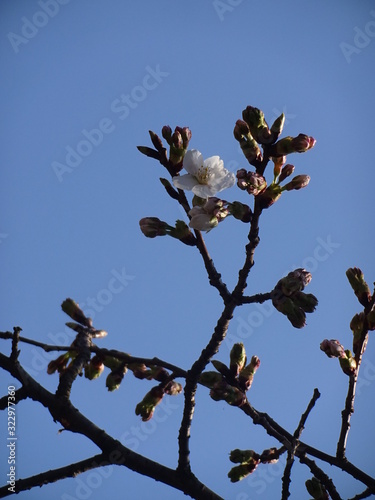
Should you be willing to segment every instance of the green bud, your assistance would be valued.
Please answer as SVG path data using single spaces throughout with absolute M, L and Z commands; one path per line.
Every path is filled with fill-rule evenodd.
M 170 381 L 165 388 L 165 393 L 172 396 L 177 395 L 181 393 L 183 389 L 181 384 L 177 382 L 173 381 Z
M 362 271 L 358 268 L 349 268 L 346 272 L 347 277 L 352 288 L 360 303 L 365 307 L 368 305 L 371 299 L 371 295 L 369 287 L 364 279 L 364 275 Z
M 274 122 L 271 127 L 270 132 L 271 130 L 271 143 L 274 143 L 278 138 L 282 132 L 284 126 L 285 120 L 285 116 L 283 112 Z
M 249 390 L 252 384 L 254 375 L 259 367 L 260 365 L 260 360 L 257 356 L 253 356 L 249 364 L 241 370 L 241 371 L 238 378 L 239 383 L 243 388 L 245 391 Z
M 58 373 L 62 373 L 65 369 L 68 363 L 71 356 L 71 353 L 68 351 L 67 353 L 60 355 L 57 359 L 53 360 L 48 364 L 47 371 L 48 374 L 52 374 L 58 371 Z
M 151 389 L 145 396 L 141 402 L 137 404 L 135 411 L 136 415 L 140 415 L 143 421 L 147 421 L 151 419 L 155 410 L 156 406 L 162 401 L 164 395 L 164 391 L 158 386 Z
M 223 380 L 223 378 L 221 374 L 215 371 L 208 371 L 204 372 L 200 375 L 199 382 L 206 387 L 210 388 L 210 389 L 214 387 L 217 384 L 221 383 Z
M 273 205 L 276 201 L 280 198 L 282 191 L 281 187 L 277 184 L 272 184 L 258 196 L 258 202 L 261 209 L 266 209 Z
M 171 226 L 167 232 L 168 235 L 174 238 L 178 239 L 185 244 L 189 246 L 195 246 L 197 240 L 184 221 L 180 220 L 177 220 L 173 229 Z
M 77 303 L 70 298 L 66 298 L 61 305 L 62 310 L 75 321 L 88 328 L 92 327 L 92 322 L 91 318 L 87 318 Z
M 234 463 L 247 463 L 251 462 L 254 458 L 257 460 L 259 459 L 259 456 L 255 451 L 251 450 L 245 450 L 235 449 L 230 452 L 230 461 Z
M 118 389 L 123 379 L 126 372 L 126 368 L 125 367 L 124 371 L 114 371 L 109 373 L 106 379 L 106 384 L 107 390 L 111 392 Z
M 114 371 L 120 368 L 120 367 L 123 363 L 123 361 L 122 361 L 117 358 L 110 356 L 104 356 L 104 358 L 102 360 L 104 365 L 112 371 Z
M 98 378 L 104 370 L 104 366 L 103 361 L 101 357 L 97 355 L 95 355 L 85 366 L 84 372 L 86 379 L 87 377 L 90 381 L 91 380 Z
M 260 457 L 260 462 L 268 464 L 277 463 L 279 459 L 279 451 L 275 446 L 271 448 L 263 451 Z
M 361 339 L 362 341 L 362 335 L 364 332 L 364 328 L 366 317 L 364 312 L 359 313 L 355 315 L 352 319 L 350 323 L 350 329 L 352 330 L 353 334 L 353 352 L 356 354 L 359 350 L 360 349 L 362 344 Z
M 229 369 L 225 364 L 218 360 L 212 360 L 211 362 L 218 372 L 225 376 L 231 375 L 231 373 Z
M 229 477 L 231 482 L 236 482 L 240 481 L 245 478 L 253 472 L 256 468 L 259 462 L 259 461 L 254 460 L 249 463 L 242 464 L 234 467 L 229 471 L 228 476 Z
M 263 112 L 257 108 L 251 106 L 247 106 L 247 107 L 242 113 L 243 119 L 249 127 L 251 134 L 258 143 L 263 144 L 267 144 L 272 142 L 272 136 L 265 119 Z
M 318 299 L 312 294 L 307 294 L 303 292 L 298 291 L 293 294 L 293 301 L 296 306 L 300 307 L 303 311 L 307 313 L 311 313 L 315 311 L 316 307 L 318 304 Z
M 281 156 L 279 157 L 273 157 L 271 158 L 274 164 L 274 169 L 273 171 L 275 181 L 280 175 L 282 171 L 282 168 L 286 161 L 286 156 Z
M 252 211 L 249 206 L 240 202 L 236 201 L 232 203 L 228 203 L 228 209 L 230 214 L 236 219 L 241 221 L 245 223 L 247 223 L 251 222 L 252 218 Z
M 355 359 L 354 359 L 350 350 L 345 350 L 345 357 L 340 357 L 339 359 L 340 365 L 344 373 L 349 376 L 354 375 L 355 372 L 357 367 Z
M 287 296 L 291 296 L 293 294 L 298 291 L 302 291 L 310 282 L 312 278 L 312 274 L 302 268 L 299 268 L 290 272 L 287 276 L 280 279 L 275 288 L 280 289 L 282 293 Z
M 308 492 L 313 498 L 315 500 L 329 500 L 329 496 L 325 488 L 316 477 L 311 478 L 313 479 L 308 480 L 305 482 L 306 488 Z
M 230 385 L 223 381 L 223 382 L 214 386 L 210 391 L 210 396 L 213 400 L 217 401 L 224 400 L 229 404 L 233 406 L 240 406 L 244 403 L 246 399 L 244 393 L 237 388 Z
M 247 359 L 246 354 L 245 348 L 243 343 L 237 343 L 233 345 L 230 354 L 230 369 L 233 375 L 237 377 L 246 364 Z

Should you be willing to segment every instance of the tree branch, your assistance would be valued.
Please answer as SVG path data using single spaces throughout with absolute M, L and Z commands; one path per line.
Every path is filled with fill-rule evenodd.
M 7 357 L 0 353 L 0 366 L 22 383 L 31 399 L 40 403 L 48 409 L 55 421 L 59 422 L 66 430 L 84 435 L 101 449 L 110 464 L 124 466 L 136 472 L 162 482 L 185 493 L 193 498 L 198 498 L 204 500 L 224 500 L 204 485 L 192 474 L 187 476 L 136 453 L 123 445 L 117 440 L 113 438 L 80 413 L 78 409 L 73 406 L 69 400 L 60 398 L 45 389 L 24 370 L 18 361 L 14 362 Z
M 24 479 L 17 479 L 16 483 L 17 493 L 23 491 L 32 489 L 34 487 L 48 484 L 67 478 L 71 477 L 73 478 L 82 473 L 95 468 L 104 466 L 109 464 L 108 460 L 106 460 L 105 455 L 102 453 L 86 459 L 69 465 L 37 474 Z M 13 494 L 8 488 L 10 486 L 6 486 L 0 487 L 0 498 Z
M 296 450 L 299 444 L 299 439 L 301 435 L 305 425 L 307 419 L 309 414 L 315 405 L 316 401 L 320 396 L 318 389 L 314 389 L 314 393 L 310 401 L 306 410 L 302 415 L 298 426 L 293 435 L 293 442 L 292 440 L 293 449 L 288 451 L 287 460 L 282 480 L 282 500 L 287 500 L 290 495 L 289 486 L 291 481 L 290 476 L 292 467 L 294 462 L 294 458 Z

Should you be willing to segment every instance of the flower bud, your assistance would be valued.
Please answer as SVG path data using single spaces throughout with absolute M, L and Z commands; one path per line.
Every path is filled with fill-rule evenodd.
M 174 227 L 169 227 L 167 234 L 172 237 L 178 239 L 183 243 L 189 246 L 196 246 L 196 239 L 192 232 L 189 229 L 185 222 L 181 220 L 177 220 Z
M 245 190 L 250 194 L 256 196 L 263 192 L 267 188 L 267 183 L 265 178 L 259 174 L 255 172 L 248 172 L 242 169 L 237 172 L 237 177 L 238 181 L 237 184 L 240 189 Z
M 248 124 L 251 134 L 256 141 L 261 144 L 269 144 L 272 140 L 272 136 L 264 117 L 264 113 L 260 110 L 251 106 L 247 106 L 247 108 L 242 112 L 243 120 Z
M 145 396 L 141 402 L 137 404 L 135 411 L 136 415 L 140 415 L 143 421 L 147 421 L 151 419 L 155 410 L 156 406 L 162 401 L 164 395 L 164 391 L 158 386 L 151 389 Z
M 238 377 L 239 384 L 242 386 L 245 391 L 249 390 L 252 384 L 254 375 L 259 367 L 260 365 L 260 360 L 257 356 L 253 356 L 250 362 L 247 366 L 242 369 Z
M 292 143 L 294 151 L 300 153 L 305 152 L 315 146 L 316 142 L 316 140 L 312 137 L 308 136 L 304 134 L 299 134 L 297 137 L 293 138 Z
M 119 360 L 119 359 L 112 356 L 104 356 L 104 358 L 102 358 L 103 364 L 112 371 L 115 371 L 120 368 L 120 367 L 123 363 L 123 361 Z
M 233 345 L 233 346 L 230 352 L 230 370 L 235 377 L 237 377 L 246 364 L 247 359 L 246 354 L 245 348 L 243 343 L 237 343 Z
M 284 191 L 298 190 L 308 185 L 310 181 L 310 177 L 307 175 L 297 175 L 288 183 L 284 186 L 283 186 L 282 190 Z
M 274 164 L 274 168 L 273 172 L 275 181 L 280 175 L 282 170 L 282 166 L 285 164 L 286 160 L 286 156 L 281 156 L 279 157 L 272 157 L 272 160 Z
M 252 218 L 252 211 L 249 206 L 240 202 L 236 201 L 228 204 L 228 209 L 230 214 L 236 219 L 241 221 L 245 223 L 247 223 L 251 222 Z
M 217 384 L 219 384 L 223 382 L 223 378 L 221 374 L 215 371 L 208 371 L 204 372 L 200 375 L 199 382 L 206 387 L 210 388 L 210 389 L 214 387 Z
M 275 288 L 279 288 L 284 295 L 289 296 L 298 291 L 302 291 L 310 282 L 312 278 L 311 273 L 302 268 L 295 269 L 297 270 L 289 272 L 287 276 L 280 279 Z
M 86 379 L 87 377 L 90 381 L 91 380 L 98 378 L 104 370 L 104 366 L 103 361 L 101 357 L 97 355 L 95 355 L 85 366 L 84 372 Z
M 237 482 L 243 479 L 252 473 L 256 468 L 259 463 L 259 461 L 253 460 L 248 463 L 241 464 L 237 466 L 234 467 L 229 471 L 228 476 L 230 478 L 231 482 Z
M 61 305 L 62 310 L 75 321 L 87 327 L 92 327 L 92 322 L 91 318 L 87 318 L 77 303 L 70 298 L 66 298 Z
M 283 112 L 274 122 L 272 125 L 270 130 L 271 134 L 271 144 L 275 142 L 277 140 L 281 133 L 283 129 L 285 121 L 285 116 Z
M 364 275 L 362 271 L 358 268 L 349 268 L 346 272 L 347 277 L 352 288 L 360 303 L 365 307 L 368 305 L 371 299 L 371 295 L 369 287 L 364 279 Z
M 366 317 L 364 312 L 359 313 L 355 315 L 352 319 L 350 323 L 350 328 L 353 333 L 353 351 L 356 355 L 361 348 L 362 342 L 362 335 L 364 332 L 365 321 Z
M 233 406 L 241 406 L 245 401 L 245 397 L 244 393 L 237 388 L 230 385 L 224 381 L 220 383 L 215 385 L 210 391 L 210 396 L 213 400 L 217 401 L 224 400 L 229 404 Z
M 124 370 L 119 370 L 113 371 L 109 373 L 106 379 L 106 384 L 107 390 L 111 392 L 118 389 L 122 381 L 127 370 L 125 366 Z
M 357 365 L 355 359 L 354 359 L 350 350 L 345 350 L 345 357 L 340 357 L 339 359 L 340 365 L 344 373 L 349 376 L 354 375 L 356 371 Z
M 182 136 L 183 143 L 183 147 L 186 151 L 188 149 L 189 143 L 191 139 L 192 135 L 192 133 L 188 127 L 184 127 L 180 129 L 181 136 Z
M 60 355 L 57 359 L 53 360 L 48 364 L 47 371 L 48 374 L 52 374 L 58 371 L 58 373 L 62 373 L 65 369 L 68 363 L 71 356 L 69 350 L 67 353 Z
M 170 126 L 167 125 L 162 127 L 162 135 L 165 140 L 166 140 L 169 145 L 171 144 L 172 136 L 172 130 Z
M 173 381 L 172 381 L 168 383 L 164 390 L 165 393 L 172 396 L 177 395 L 181 393 L 183 389 L 181 384 L 177 382 Z
M 251 450 L 245 450 L 235 449 L 230 452 L 230 456 L 229 458 L 232 463 L 248 463 L 252 461 L 253 459 L 257 460 L 260 458 L 258 454 L 255 451 Z
M 168 224 L 155 217 L 144 217 L 139 222 L 140 228 L 142 232 L 146 237 L 153 238 L 157 236 L 163 236 L 167 234 Z
M 276 184 L 272 184 L 258 196 L 258 200 L 259 206 L 262 210 L 268 208 L 274 204 L 280 197 L 282 192 L 282 190 L 280 186 Z
M 246 137 L 250 135 L 250 130 L 246 122 L 242 120 L 237 120 L 233 131 L 234 136 L 237 141 L 239 141 L 244 137 Z
M 325 339 L 320 343 L 320 348 L 327 356 L 331 358 L 336 357 L 340 358 L 346 356 L 345 353 L 344 347 L 341 345 L 339 341 L 334 339 L 328 340 L 329 339 Z
M 260 457 L 260 462 L 262 463 L 266 463 L 270 464 L 277 463 L 279 459 L 279 451 L 275 446 L 271 448 L 263 451 Z
M 305 313 L 302 308 L 298 306 L 293 302 L 293 298 L 285 296 L 275 289 L 272 294 L 272 302 L 274 306 L 278 311 L 287 316 L 288 319 L 295 328 L 301 328 L 305 326 L 306 322 L 306 317 Z
M 231 373 L 229 369 L 225 364 L 218 360 L 212 360 L 211 362 L 218 372 L 222 374 L 225 377 L 231 376 Z
M 316 307 L 318 304 L 318 299 L 312 294 L 305 294 L 307 293 L 297 291 L 293 295 L 293 301 L 296 306 L 300 307 L 303 311 L 307 313 L 311 313 L 315 311 Z
M 286 164 L 282 169 L 281 173 L 279 177 L 279 183 L 281 182 L 291 175 L 294 172 L 295 168 L 292 164 Z M 283 156 L 282 158 L 284 158 Z

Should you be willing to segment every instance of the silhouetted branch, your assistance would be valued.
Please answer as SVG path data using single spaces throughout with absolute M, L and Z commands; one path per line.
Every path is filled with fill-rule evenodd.
M 287 460 L 282 480 L 282 500 L 287 500 L 290 495 L 289 486 L 291 481 L 290 476 L 292 467 L 294 462 L 294 458 L 296 450 L 299 444 L 299 439 L 301 435 L 305 425 L 307 419 L 309 414 L 315 405 L 316 401 L 320 396 L 318 389 L 314 389 L 314 393 L 312 398 L 310 401 L 306 410 L 301 417 L 299 424 L 293 435 L 293 449 L 288 451 Z

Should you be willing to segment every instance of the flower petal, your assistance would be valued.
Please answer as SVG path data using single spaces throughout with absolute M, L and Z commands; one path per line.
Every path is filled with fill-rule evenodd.
M 202 154 L 197 150 L 188 150 L 185 155 L 185 156 L 183 160 L 183 166 L 187 172 L 193 175 L 197 174 L 199 168 L 203 165 L 204 161 Z
M 174 186 L 180 189 L 187 190 L 192 190 L 194 186 L 198 184 L 197 180 L 193 175 L 189 174 L 183 174 L 185 175 L 177 176 L 173 177 L 172 180 Z

